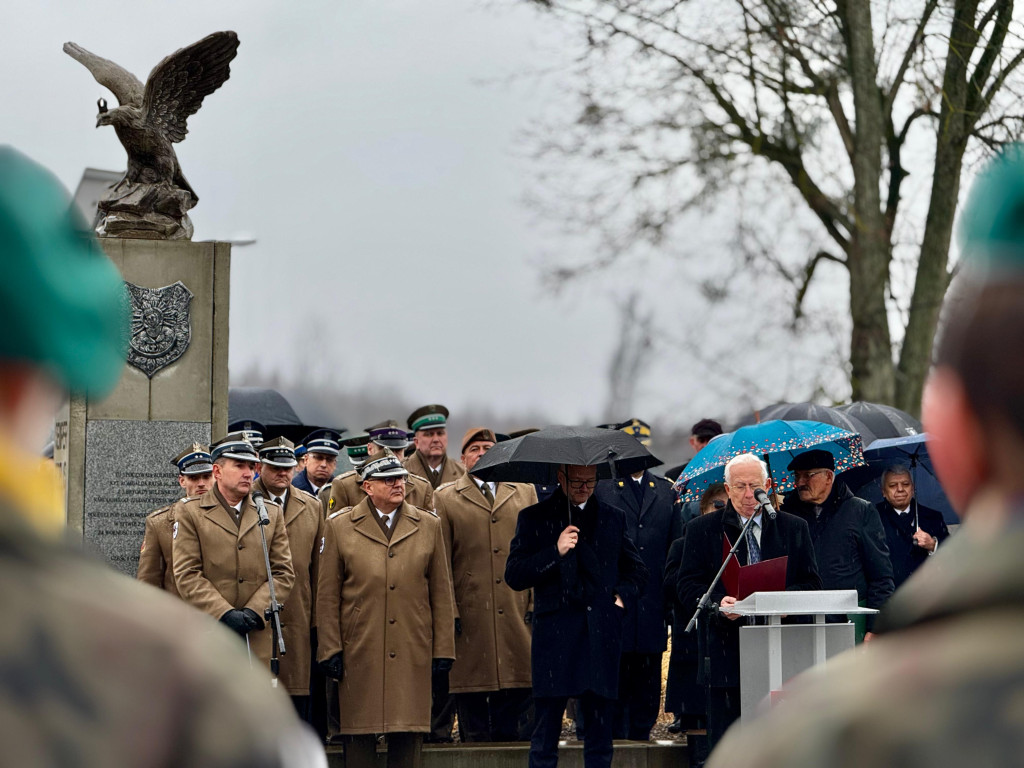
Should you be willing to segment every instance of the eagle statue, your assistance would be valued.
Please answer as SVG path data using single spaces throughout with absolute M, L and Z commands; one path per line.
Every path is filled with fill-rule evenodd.
M 153 68 L 144 87 L 134 75 L 112 61 L 100 57 L 71 42 L 65 43 L 63 51 L 86 67 L 98 82 L 112 92 L 120 105 L 109 110 L 105 99 L 99 99 L 96 126 L 111 125 L 128 155 L 127 171 L 123 179 L 111 188 L 98 205 L 96 231 L 100 236 L 154 239 L 192 239 L 193 228 L 187 213 L 199 200 L 182 173 L 172 144 L 183 141 L 187 133 L 186 120 L 199 110 L 204 98 L 218 89 L 230 76 L 229 65 L 236 55 L 239 41 L 235 32 L 224 31 L 214 33 L 167 56 Z

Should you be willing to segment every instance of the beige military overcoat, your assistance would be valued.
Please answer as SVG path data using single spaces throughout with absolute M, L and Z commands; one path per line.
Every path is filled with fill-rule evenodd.
M 367 496 L 358 482 L 358 473 L 354 470 L 350 470 L 334 478 L 330 486 L 330 491 L 325 510 L 327 515 L 344 508 L 355 506 Z M 434 510 L 433 489 L 426 479 L 417 475 L 411 474 L 406 479 L 406 493 L 405 500 L 414 507 L 429 510 Z
M 199 498 L 186 501 L 175 514 L 177 527 L 173 540 L 173 559 L 175 579 L 181 598 L 218 619 L 231 609 L 252 608 L 262 619 L 269 604 L 269 589 L 256 509 L 250 497 L 244 499 L 240 521 L 236 524 L 232 511 L 220 502 L 215 487 Z M 265 529 L 277 600 L 286 606 L 295 580 L 288 539 L 281 510 L 274 502 L 266 502 L 270 523 Z M 271 631 L 268 625 L 262 630 L 250 632 L 248 636 L 252 653 L 268 667 L 271 654 Z
M 532 609 L 532 590 L 514 591 L 504 583 L 505 564 L 520 510 L 538 502 L 535 488 L 529 484 L 497 483 L 493 510 L 471 476 L 465 475 L 453 483 L 440 487 L 434 496 L 450 556 L 456 603 L 462 631 L 456 638 L 457 657 L 449 677 L 451 693 L 490 691 L 531 686 L 531 629 L 525 620 L 526 613 Z
M 281 613 L 282 629 L 286 646 L 286 655 L 280 659 L 279 684 L 286 688 L 289 694 L 298 696 L 309 695 L 309 680 L 311 660 L 310 629 L 313 624 L 313 611 L 318 567 L 319 547 L 322 536 L 323 520 L 319 500 L 301 489 L 290 486 L 285 500 L 284 519 L 295 578 L 295 583 Z M 258 479 L 254 485 L 269 499 L 272 495 Z
M 164 590 L 176 596 L 178 592 L 173 575 L 172 558 L 173 526 L 175 518 L 175 509 L 180 506 L 183 500 L 178 501 L 156 510 L 146 516 L 143 542 L 141 547 L 137 573 L 138 580 Z
M 433 489 L 437 489 L 440 485 L 455 481 L 467 473 L 462 463 L 447 456 L 444 457 L 439 474 L 436 478 L 419 452 L 416 451 L 404 461 L 404 465 L 409 472 L 422 477 L 426 479 Z
M 428 732 L 430 727 L 432 658 L 455 658 L 452 589 L 440 520 L 434 514 L 403 502 L 389 542 L 367 497 L 353 508 L 331 514 L 325 527 L 317 600 L 319 660 L 325 660 L 342 650 L 344 654 L 344 676 L 339 685 L 340 730 L 344 735 L 397 732 Z

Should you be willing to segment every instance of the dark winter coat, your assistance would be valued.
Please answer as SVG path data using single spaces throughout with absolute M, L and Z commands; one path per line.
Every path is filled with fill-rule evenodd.
M 903 582 L 921 565 L 929 558 L 928 551 L 913 544 L 913 537 L 915 530 L 915 504 L 916 506 L 916 525 L 933 537 L 941 544 L 948 537 L 949 532 L 942 515 L 939 511 L 916 504 L 915 499 L 908 513 L 900 516 L 888 501 L 882 501 L 876 505 L 886 537 L 893 572 L 894 588 L 898 589 Z
M 818 570 L 824 590 L 857 590 L 859 600 L 869 608 L 880 609 L 894 591 L 892 567 L 885 535 L 877 509 L 870 502 L 856 497 L 842 481 L 836 480 L 829 496 L 822 505 L 821 517 L 816 517 L 813 506 L 800 501 L 795 491 L 786 496 L 783 506 L 786 511 L 802 518 L 810 529 Z M 874 616 L 868 615 L 866 628 L 871 632 Z
M 686 525 L 683 549 L 678 575 L 678 594 L 682 616 L 679 623 L 687 622 L 722 565 L 723 533 L 732 544 L 742 532 L 740 518 L 730 502 L 726 507 L 696 518 Z M 815 555 L 806 521 L 780 511 L 773 521 L 766 513 L 761 516 L 762 529 L 760 543 L 762 561 L 788 555 L 786 582 L 786 590 L 817 590 L 823 588 L 815 563 Z M 705 633 L 710 662 L 710 686 L 739 686 L 739 629 L 743 624 L 743 619 L 731 620 L 715 612 L 701 631 Z M 711 595 L 711 602 L 718 603 L 728 594 L 720 581 Z M 736 551 L 741 563 L 747 563 L 747 548 L 744 540 Z
M 697 628 L 686 634 L 685 629 L 695 609 L 686 612 L 678 601 L 677 589 L 678 573 L 685 544 L 685 527 L 683 533 L 670 546 L 664 570 L 664 591 L 667 619 L 672 628 L 672 645 L 666 682 L 664 711 L 676 714 L 706 715 L 706 687 L 698 682 L 699 654 Z
M 665 651 L 667 638 L 664 596 L 664 572 L 669 546 L 681 534 L 682 524 L 676 497 L 669 481 L 645 471 L 638 483 L 643 495 L 639 501 L 631 485 L 637 482 L 630 478 L 599 481 L 594 495 L 601 502 L 621 509 L 625 514 L 626 529 L 650 575 L 633 605 L 627 605 L 627 613 L 623 626 L 623 652 L 656 654 Z
M 557 539 L 569 522 L 568 500 L 560 489 L 548 499 L 521 511 L 506 565 L 505 580 L 515 590 L 534 589 L 533 641 L 531 659 L 534 696 L 577 696 L 587 691 L 609 698 L 617 698 L 623 621 L 626 610 L 615 606 L 616 593 L 627 606 L 634 603 L 649 574 L 628 534 L 623 512 L 592 497 L 582 512 L 573 513 L 573 524 L 580 528 L 579 543 L 563 557 L 557 551 Z

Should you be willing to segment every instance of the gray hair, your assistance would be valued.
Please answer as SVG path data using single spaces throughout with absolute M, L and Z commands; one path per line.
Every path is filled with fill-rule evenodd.
M 727 462 L 724 469 L 725 481 L 727 484 L 731 484 L 731 471 L 734 466 L 755 463 L 759 465 L 761 470 L 762 481 L 767 481 L 769 474 L 767 464 L 760 458 L 752 453 L 745 453 L 737 456 Z
M 883 486 L 887 481 L 890 476 L 900 476 L 904 475 L 908 476 L 913 484 L 913 475 L 909 465 L 898 463 L 886 467 L 881 476 L 881 482 Z

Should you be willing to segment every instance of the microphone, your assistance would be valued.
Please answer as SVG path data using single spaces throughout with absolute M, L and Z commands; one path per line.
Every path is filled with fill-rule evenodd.
M 754 491 L 754 496 L 763 510 L 766 510 L 769 516 L 773 520 L 776 518 L 777 514 L 766 492 L 762 489 L 758 489 Z
M 271 522 L 265 507 L 263 493 L 256 489 L 252 494 L 253 501 L 257 508 L 260 525 L 267 525 Z

